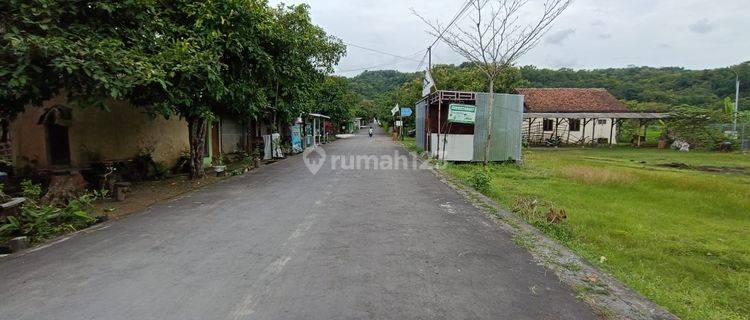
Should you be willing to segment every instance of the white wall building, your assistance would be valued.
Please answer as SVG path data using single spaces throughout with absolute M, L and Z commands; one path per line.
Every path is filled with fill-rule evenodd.
M 516 91 L 524 96 L 524 118 L 522 132 L 525 141 L 531 144 L 542 144 L 554 137 L 559 137 L 563 144 L 616 144 L 617 132 L 621 119 L 640 117 L 639 114 L 631 113 L 624 105 L 605 89 L 597 88 L 523 88 Z

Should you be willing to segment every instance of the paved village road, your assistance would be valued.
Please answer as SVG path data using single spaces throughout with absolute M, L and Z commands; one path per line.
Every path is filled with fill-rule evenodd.
M 135 319 L 139 320 L 234 319 L 595 319 L 592 311 L 574 297 L 573 291 L 560 283 L 552 273 L 535 264 L 527 252 L 513 244 L 511 239 L 428 171 L 398 170 L 354 170 L 332 169 L 328 160 L 315 176 L 309 172 L 300 155 L 247 174 L 153 207 L 141 213 L 105 225 L 105 229 L 78 234 L 66 241 L 26 254 L 0 259 L 0 319 Z M 358 136 L 324 146 L 330 161 L 332 155 L 391 155 L 405 152 L 380 133 L 370 140 L 365 130 Z

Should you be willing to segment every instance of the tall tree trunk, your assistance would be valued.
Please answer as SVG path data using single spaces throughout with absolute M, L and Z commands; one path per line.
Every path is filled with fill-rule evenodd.
M 494 100 L 494 78 L 490 78 L 489 83 L 489 93 L 487 111 L 487 138 L 484 153 L 484 158 L 483 165 L 486 167 L 488 163 L 491 144 L 492 132 L 493 122 Z
M 202 117 L 188 117 L 190 153 L 191 158 L 190 167 L 190 179 L 199 179 L 204 177 L 205 173 L 203 165 L 203 160 L 205 156 L 205 147 L 208 124 L 208 121 Z

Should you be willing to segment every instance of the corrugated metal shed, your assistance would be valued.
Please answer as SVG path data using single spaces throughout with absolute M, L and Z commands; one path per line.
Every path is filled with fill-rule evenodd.
M 435 151 L 440 149 L 440 139 L 432 141 L 428 138 L 438 132 L 442 135 L 473 135 L 473 152 L 472 161 L 479 162 L 484 160 L 484 149 L 487 137 L 487 107 L 489 95 L 485 93 L 444 91 L 438 91 L 419 101 L 416 105 L 416 145 L 424 150 Z M 521 161 L 521 130 L 523 119 L 523 96 L 510 94 L 495 94 L 494 104 L 491 147 L 488 160 L 494 162 L 512 160 Z M 452 103 L 476 105 L 476 121 L 474 125 L 465 125 L 461 124 L 451 125 L 446 123 L 449 106 Z M 431 146 L 435 141 L 439 141 L 437 146 Z
M 492 137 L 488 161 L 505 161 L 510 160 L 521 161 L 521 153 L 522 137 L 521 130 L 523 119 L 523 101 L 524 97 L 520 95 L 502 94 L 495 94 L 493 113 Z M 488 117 L 487 108 L 489 100 L 489 94 L 483 93 L 478 93 L 476 102 L 477 110 L 477 114 L 474 133 L 474 161 L 484 161 L 487 138 L 487 133 Z
M 425 119 L 427 103 L 427 99 L 423 99 L 417 103 L 415 107 L 415 111 L 416 115 L 415 114 L 416 132 L 423 134 L 416 134 L 416 145 L 421 149 L 425 150 L 425 134 L 424 136 L 425 128 Z

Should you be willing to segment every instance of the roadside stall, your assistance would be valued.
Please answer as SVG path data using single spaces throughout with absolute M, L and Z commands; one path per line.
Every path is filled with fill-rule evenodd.
M 485 93 L 449 91 L 437 91 L 425 97 L 416 104 L 416 145 L 441 160 L 464 162 L 480 162 L 484 160 L 488 133 L 491 127 L 492 132 L 488 157 L 488 161 L 497 162 L 510 160 L 521 161 L 521 126 L 523 119 L 523 96 L 508 94 L 494 94 L 492 124 L 488 124 L 489 116 L 488 112 L 489 95 Z

